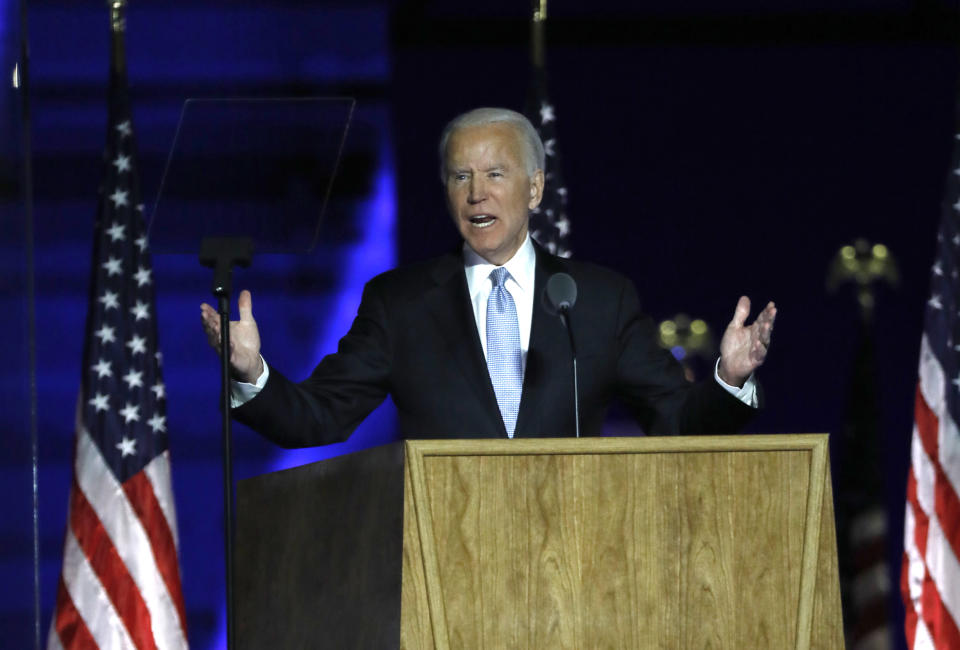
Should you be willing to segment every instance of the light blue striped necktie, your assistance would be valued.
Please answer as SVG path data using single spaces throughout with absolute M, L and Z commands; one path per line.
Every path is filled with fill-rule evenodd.
M 505 267 L 497 267 L 490 274 L 493 286 L 487 305 L 486 320 L 487 366 L 507 433 L 511 439 L 514 435 L 522 389 L 522 369 L 519 328 L 516 308 L 513 298 L 504 285 L 505 280 L 510 276 Z

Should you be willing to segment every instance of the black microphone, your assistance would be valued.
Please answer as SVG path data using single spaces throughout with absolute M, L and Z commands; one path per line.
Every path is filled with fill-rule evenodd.
M 567 331 L 572 355 L 575 428 L 576 437 L 580 438 L 580 421 L 578 389 L 576 348 L 569 317 L 569 312 L 576 302 L 577 296 L 577 284 L 569 274 L 563 273 L 555 273 L 548 280 L 543 295 L 543 303 L 548 312 L 555 315 L 559 315 Z
M 549 312 L 555 315 L 559 313 L 563 313 L 572 308 L 576 301 L 577 297 L 577 287 L 575 281 L 569 274 L 563 273 L 556 273 L 549 278 L 546 285 L 544 293 L 544 302 Z

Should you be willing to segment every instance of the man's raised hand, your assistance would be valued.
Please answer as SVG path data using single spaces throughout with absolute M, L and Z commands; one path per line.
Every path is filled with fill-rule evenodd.
M 774 321 L 776 316 L 776 308 L 773 302 L 769 302 L 751 325 L 746 326 L 745 321 L 749 314 L 751 304 L 749 298 L 742 296 L 737 303 L 734 316 L 725 331 L 720 344 L 720 352 L 721 356 L 718 371 L 720 378 L 729 385 L 742 387 L 750 374 L 764 362 L 770 344 Z
M 255 383 L 264 370 L 260 353 L 260 338 L 256 322 L 252 315 L 252 297 L 249 291 L 243 289 L 238 298 L 238 309 L 240 321 L 230 321 L 230 365 L 235 379 L 251 383 Z M 204 302 L 201 306 L 201 319 L 209 344 L 220 353 L 220 317 L 216 309 Z

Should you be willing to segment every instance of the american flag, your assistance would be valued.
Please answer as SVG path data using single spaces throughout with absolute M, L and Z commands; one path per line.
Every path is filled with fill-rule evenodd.
M 901 587 L 906 612 L 905 629 L 909 646 L 916 650 L 930 648 L 960 648 L 960 497 L 960 432 L 957 427 L 960 410 L 960 249 L 960 151 L 959 147 L 955 156 L 937 239 L 937 252 L 931 275 L 931 296 L 927 303 L 924 331 L 921 342 L 918 384 L 915 399 L 915 418 L 911 446 L 911 465 L 908 477 Z
M 77 408 L 75 457 L 62 569 L 47 648 L 187 649 L 186 622 L 178 561 L 177 529 L 172 488 L 160 353 L 158 349 L 153 279 L 143 219 L 125 74 L 115 69 L 111 72 L 108 129 L 103 180 L 94 232 L 93 258 L 81 390 Z
M 556 118 L 554 106 L 550 103 L 547 92 L 545 72 L 542 67 L 534 66 L 534 81 L 526 114 L 540 135 L 544 145 L 546 157 L 545 166 L 545 184 L 543 197 L 539 206 L 530 212 L 530 231 L 533 238 L 551 253 L 564 257 L 570 257 L 572 252 L 570 245 L 570 222 L 567 216 L 567 189 L 562 179 L 560 154 L 556 136 Z

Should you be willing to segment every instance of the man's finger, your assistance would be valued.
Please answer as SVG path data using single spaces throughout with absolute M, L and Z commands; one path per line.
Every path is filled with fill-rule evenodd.
M 208 342 L 214 349 L 219 351 L 220 347 L 220 332 L 218 326 L 204 328 L 207 334 Z
M 252 298 L 251 294 L 248 290 L 244 290 L 239 294 L 238 301 L 238 308 L 239 316 L 241 321 L 253 321 L 252 310 Z
M 764 317 L 764 328 L 766 335 L 766 343 L 769 344 L 770 337 L 773 329 L 777 311 L 776 308 L 772 302 L 769 302 L 763 313 Z
M 747 296 L 741 296 L 737 303 L 734 316 L 731 325 L 738 327 L 742 327 L 744 325 L 745 321 L 749 314 L 751 302 Z
M 764 346 L 769 346 L 771 338 L 772 330 L 772 323 L 768 322 L 761 326 L 759 339 Z
M 769 302 L 763 311 L 762 314 L 765 320 L 770 320 L 768 321 L 772 323 L 775 319 L 777 311 L 775 306 L 773 302 Z
M 201 323 L 205 331 L 209 333 L 212 328 L 219 325 L 219 320 L 216 314 L 212 314 L 205 310 L 201 309 Z

